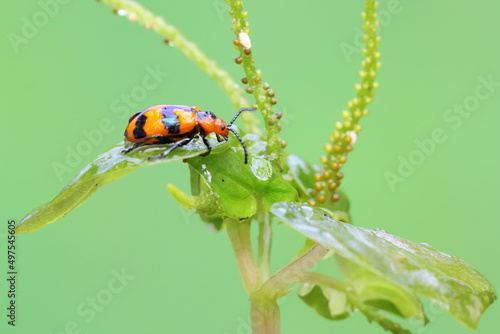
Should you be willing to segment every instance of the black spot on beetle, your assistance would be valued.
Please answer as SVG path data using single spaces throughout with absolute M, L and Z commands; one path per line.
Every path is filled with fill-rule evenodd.
M 170 134 L 176 134 L 180 133 L 180 123 L 178 122 L 174 124 L 172 124 L 168 127 L 169 133 Z
M 221 126 L 221 130 L 224 131 L 226 127 L 225 124 L 222 124 Z
M 147 120 L 147 116 L 143 115 L 139 116 L 137 120 L 136 121 L 135 127 L 133 131 L 133 134 L 136 139 L 145 138 L 146 136 L 146 134 L 143 128 Z
M 129 118 L 128 123 L 130 123 L 139 113 L 140 115 L 140 112 L 136 112 L 138 113 L 135 113 Z
M 207 117 L 212 117 L 210 118 L 215 119 L 217 118 L 213 112 L 209 111 L 205 111 L 202 116 Z
M 162 121 L 164 124 L 165 130 L 166 128 L 169 132 L 169 134 L 179 134 L 180 132 L 180 122 L 178 116 L 174 114 L 173 116 L 166 117 L 162 119 Z

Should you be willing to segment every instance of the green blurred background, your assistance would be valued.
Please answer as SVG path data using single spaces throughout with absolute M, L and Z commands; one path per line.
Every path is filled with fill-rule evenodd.
M 351 199 L 354 224 L 381 229 L 414 241 L 423 242 L 464 259 L 500 288 L 499 159 L 500 86 L 478 88 L 488 98 L 474 99 L 481 77 L 500 83 L 499 45 L 498 38 L 500 4 L 496 1 L 459 2 L 450 0 L 433 2 L 403 0 L 380 2 L 382 67 L 378 80 L 381 85 L 345 170 L 344 188 Z M 179 207 L 164 187 L 170 182 L 188 191 L 188 170 L 182 162 L 143 168 L 99 190 L 89 201 L 57 223 L 18 237 L 18 316 L 15 330 L 6 325 L 7 287 L 3 278 L 0 285 L 1 333 L 74 333 L 73 325 L 84 333 L 197 333 L 238 334 L 249 333 L 247 296 L 241 285 L 227 235 L 208 231 L 191 212 Z M 2 73 L 0 81 L 2 120 L 1 210 L 3 225 L 0 231 L 1 277 L 6 273 L 6 220 L 20 221 L 26 213 L 52 198 L 90 160 L 122 139 L 127 116 L 155 104 L 188 104 L 211 110 L 226 120 L 236 112 L 216 84 L 174 48 L 165 45 L 160 36 L 112 13 L 109 7 L 92 0 L 62 3 L 47 21 L 43 22 L 43 6 L 35 0 L 4 3 L 0 16 Z M 361 57 L 357 50 L 363 1 L 299 1 L 247 1 L 254 57 L 278 97 L 277 109 L 284 112 L 282 137 L 288 141 L 287 151 L 316 163 L 345 103 L 353 96 Z M 142 3 L 175 25 L 237 79 L 242 78 L 242 69 L 235 65 L 228 7 L 223 0 L 147 1 Z M 381 329 L 358 314 L 343 322 L 324 321 L 292 294 L 281 301 L 282 333 L 383 333 Z M 287 227 L 277 226 L 273 248 L 273 270 L 285 264 L 302 244 L 304 238 Z M 470 333 L 448 314 L 433 310 L 429 327 L 421 330 L 413 324 L 407 327 L 425 333 Z M 386 172 L 398 173 L 401 158 L 424 159 L 398 183 L 391 188 L 386 180 Z M 498 333 L 500 308 L 497 302 L 484 315 L 477 333 Z M 415 141 L 429 139 L 435 129 L 443 129 L 446 138 L 429 155 L 422 155 Z M 154 89 L 142 90 L 144 77 L 156 69 L 165 74 Z M 65 164 L 70 150 L 80 150 L 79 157 L 66 170 L 57 172 L 53 163 Z M 123 270 L 132 277 L 120 291 L 113 275 Z M 98 296 L 106 301 L 92 317 L 88 303 Z M 448 110 L 465 103 L 472 112 L 463 116 Z M 12 44 L 13 33 L 23 38 L 23 28 L 26 40 Z M 34 20 L 41 26 L 32 31 L 25 27 Z M 328 260 L 318 270 L 333 271 Z M 94 134 L 94 143 L 89 144 L 85 132 Z M 110 128 L 99 130 L 102 122 L 111 124 Z M 121 98 L 134 94 L 128 105 Z

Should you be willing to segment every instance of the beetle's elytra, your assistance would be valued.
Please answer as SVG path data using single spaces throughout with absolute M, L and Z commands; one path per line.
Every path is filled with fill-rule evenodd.
M 231 132 L 235 135 L 242 145 L 245 153 L 245 164 L 248 164 L 248 155 L 245 143 L 231 127 L 232 124 L 243 111 L 253 111 L 257 109 L 253 108 L 244 108 L 240 109 L 228 125 L 221 119 L 217 117 L 210 111 L 201 111 L 198 107 L 183 105 L 157 105 L 134 114 L 130 117 L 128 126 L 125 131 L 125 140 L 135 143 L 133 146 L 122 152 L 127 153 L 142 145 L 157 144 L 176 143 L 170 149 L 161 154 L 150 159 L 156 160 L 164 157 L 176 148 L 187 144 L 192 140 L 200 136 L 208 149 L 208 151 L 201 156 L 207 156 L 211 151 L 211 145 L 205 137 L 212 133 L 215 133 L 219 142 L 223 140 L 228 140 L 228 133 Z

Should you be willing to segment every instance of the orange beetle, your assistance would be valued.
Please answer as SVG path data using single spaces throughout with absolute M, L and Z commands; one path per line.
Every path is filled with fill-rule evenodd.
M 248 155 L 245 143 L 231 127 L 234 122 L 243 111 L 253 111 L 257 108 L 241 108 L 228 125 L 221 119 L 217 117 L 210 111 L 202 111 L 198 108 L 193 106 L 179 105 L 157 105 L 134 114 L 130 117 L 128 126 L 125 131 L 125 140 L 135 143 L 134 145 L 121 152 L 126 154 L 142 145 L 174 143 L 176 144 L 163 153 L 157 156 L 148 158 L 154 160 L 163 158 L 176 148 L 187 144 L 199 135 L 208 149 L 208 151 L 201 156 L 207 156 L 211 151 L 211 145 L 205 137 L 212 133 L 215 133 L 219 142 L 223 140 L 228 140 L 228 133 L 232 132 L 240 142 L 243 147 L 245 155 L 245 164 L 248 164 Z

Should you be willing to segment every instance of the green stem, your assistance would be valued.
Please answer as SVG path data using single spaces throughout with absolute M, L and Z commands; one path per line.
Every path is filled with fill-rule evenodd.
M 291 284 L 298 281 L 299 279 L 325 256 L 328 250 L 319 244 L 316 244 L 307 252 L 298 258 L 294 260 L 271 276 L 259 289 L 254 296 L 258 298 L 262 296 L 266 298 L 274 297 L 275 298 L 279 298 L 283 291 Z
M 280 313 L 278 305 L 275 299 L 265 299 L 251 300 L 251 308 L 250 315 L 252 330 L 252 334 L 280 334 Z
M 307 283 L 311 283 L 317 285 L 326 286 L 341 292 L 347 292 L 351 290 L 351 288 L 348 284 L 344 283 L 326 275 L 318 273 L 311 272 L 307 272 L 296 278 L 298 279 L 294 283 L 300 283 L 298 282 Z
M 269 278 L 270 272 L 270 259 L 272 236 L 272 232 L 270 214 L 264 211 L 259 217 L 259 230 L 258 241 L 259 245 L 258 252 L 258 266 L 260 277 L 262 282 L 264 282 Z
M 252 94 L 256 100 L 256 104 L 264 117 L 267 140 L 267 145 L 266 149 L 267 159 L 277 166 L 281 168 L 280 154 L 282 145 L 279 133 L 278 121 L 280 116 L 275 115 L 272 107 L 276 102 L 274 95 L 274 91 L 269 90 L 269 86 L 265 87 L 262 82 L 260 70 L 256 70 L 255 61 L 252 55 L 251 47 L 241 42 L 240 34 L 248 35 L 250 31 L 248 28 L 250 24 L 245 20 L 249 12 L 243 12 L 243 5 L 241 0 L 225 0 L 231 7 L 230 14 L 233 20 L 233 31 L 237 37 L 235 41 L 239 41 L 235 45 L 240 54 L 237 63 L 241 63 L 245 72 L 248 85 L 247 92 Z
M 240 222 L 239 220 L 231 218 L 225 219 L 227 232 L 234 252 L 240 275 L 245 289 L 250 296 L 257 290 L 260 284 L 260 280 L 257 267 L 253 253 L 250 235 L 251 225 L 251 221 L 247 220 Z
M 323 203 L 327 200 L 335 202 L 339 200 L 340 194 L 336 192 L 344 175 L 340 171 L 346 163 L 348 154 L 353 150 L 358 134 L 362 129 L 359 123 L 361 119 L 369 114 L 367 107 L 372 101 L 375 95 L 374 91 L 380 86 L 375 80 L 378 70 L 382 64 L 378 61 L 381 55 L 379 51 L 380 37 L 376 35 L 379 25 L 376 10 L 378 3 L 374 0 L 366 0 L 362 16 L 364 21 L 362 27 L 364 32 L 363 37 L 366 46 L 361 51 L 365 57 L 361 64 L 362 69 L 359 73 L 361 83 L 355 84 L 356 96 L 347 103 L 348 110 L 343 110 L 341 114 L 344 122 L 337 121 L 335 124 L 335 129 L 329 139 L 330 143 L 324 144 L 324 149 L 328 155 L 319 158 L 324 167 L 323 172 L 316 175 L 316 182 L 315 187 L 318 191 L 313 193 L 318 203 Z M 315 205 L 316 201 L 310 199 L 309 204 Z
M 190 41 L 175 27 L 166 22 L 164 18 L 156 15 L 141 5 L 131 0 L 102 0 L 102 2 L 112 6 L 116 10 L 122 9 L 125 10 L 130 21 L 136 21 L 147 28 L 152 30 L 163 36 L 165 41 L 170 45 L 174 46 L 185 54 L 187 58 L 191 60 L 218 83 L 219 86 L 226 94 L 235 108 L 239 109 L 250 106 L 250 105 L 244 94 L 243 90 L 233 80 L 228 73 L 219 67 L 214 61 L 210 59 L 199 49 L 197 45 Z M 261 135 L 261 131 L 259 126 L 259 122 L 253 113 L 242 113 L 241 117 L 243 121 L 244 127 L 246 132 L 253 133 Z

